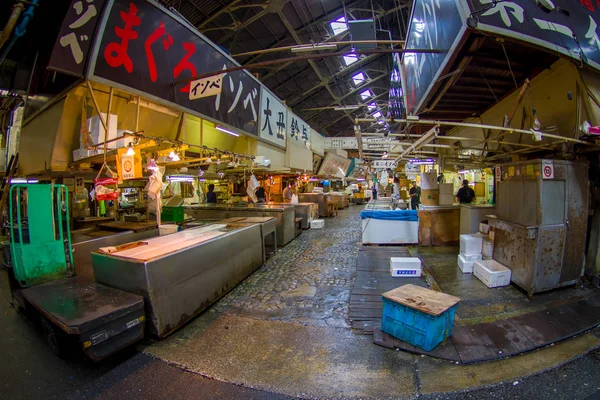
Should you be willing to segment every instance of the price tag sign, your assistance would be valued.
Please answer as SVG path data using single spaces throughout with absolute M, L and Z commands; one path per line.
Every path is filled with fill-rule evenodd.
M 501 181 L 502 179 L 502 172 L 500 164 L 495 167 L 495 175 L 496 181 Z
M 542 163 L 542 173 L 543 179 L 554 179 L 554 169 L 553 162 L 550 160 L 543 160 Z

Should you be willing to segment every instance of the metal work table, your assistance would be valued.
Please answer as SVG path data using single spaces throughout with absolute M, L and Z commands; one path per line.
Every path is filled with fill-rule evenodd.
M 295 208 L 292 204 L 278 205 L 270 205 L 265 203 L 256 205 L 250 204 L 239 206 L 226 204 L 212 205 L 205 204 L 193 206 L 185 206 L 185 213 L 197 220 L 221 220 L 233 217 L 271 217 L 275 218 L 277 227 L 276 232 L 278 246 L 285 246 L 295 238 Z
M 263 265 L 263 242 L 260 224 L 244 226 L 228 226 L 224 224 L 215 224 L 200 228 L 189 229 L 176 233 L 118 246 L 109 252 L 96 251 L 91 254 L 96 282 L 133 293 L 142 295 L 145 299 L 148 334 L 158 338 L 164 338 L 201 312 Z
M 276 253 L 277 249 L 276 222 L 275 218 L 271 217 L 234 217 L 224 220 L 218 222 L 221 224 L 226 224 L 230 226 L 246 226 L 256 224 L 260 225 L 261 229 L 261 236 L 263 240 L 263 263 L 266 262 L 267 255 L 266 248 L 267 245 L 271 246 L 272 254 Z
M 318 205 L 314 203 L 296 203 L 298 204 L 284 203 L 270 202 L 265 205 L 280 206 L 278 205 L 289 206 L 295 206 L 295 218 L 302 218 L 302 229 L 310 229 L 310 222 L 313 220 L 318 219 L 319 215 L 318 210 Z M 258 207 L 263 207 L 263 204 L 259 203 L 255 205 Z

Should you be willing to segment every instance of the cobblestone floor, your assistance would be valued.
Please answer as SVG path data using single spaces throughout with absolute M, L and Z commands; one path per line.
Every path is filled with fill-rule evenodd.
M 306 230 L 298 237 L 271 257 L 263 267 L 227 295 L 212 308 L 210 312 L 225 312 L 265 319 L 299 322 L 306 325 L 346 327 L 350 292 L 354 282 L 358 247 L 360 240 L 360 212 L 362 207 L 355 206 L 340 211 L 337 217 L 325 220 L 325 228 L 318 230 Z

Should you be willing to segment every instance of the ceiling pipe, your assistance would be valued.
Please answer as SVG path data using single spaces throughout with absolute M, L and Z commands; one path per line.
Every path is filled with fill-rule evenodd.
M 12 12 L 6 24 L 4 29 L 0 33 L 0 50 L 2 48 L 11 35 L 22 13 L 25 8 L 24 4 L 19 0 L 13 7 Z

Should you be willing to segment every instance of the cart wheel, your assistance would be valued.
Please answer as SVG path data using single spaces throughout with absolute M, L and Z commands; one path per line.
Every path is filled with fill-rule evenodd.
M 48 343 L 54 352 L 57 356 L 62 357 L 65 355 L 65 346 L 64 333 L 55 326 L 45 317 L 41 317 L 41 324 Z

